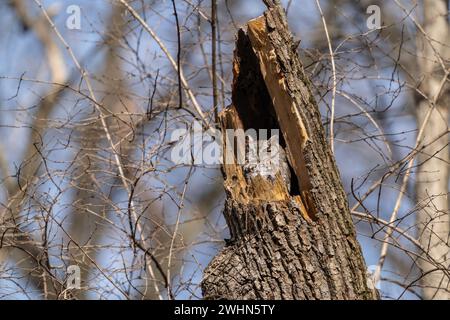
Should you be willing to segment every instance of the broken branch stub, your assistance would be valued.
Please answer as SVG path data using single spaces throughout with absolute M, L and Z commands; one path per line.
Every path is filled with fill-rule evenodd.
M 231 150 L 235 155 L 235 145 L 225 133 L 227 129 L 279 129 L 281 149 L 286 156 L 280 158 L 279 170 L 269 175 L 260 174 L 236 161 L 231 163 L 225 161 L 223 166 L 224 184 L 227 197 L 225 203 L 224 215 L 230 230 L 231 238 L 227 245 L 211 262 L 205 270 L 202 285 L 204 299 L 376 299 L 378 294 L 367 287 L 366 268 L 351 218 L 346 197 L 332 153 L 326 141 L 319 111 L 310 89 L 309 81 L 303 70 L 301 63 L 293 47 L 293 40 L 287 26 L 285 14 L 280 5 L 271 7 L 263 16 L 248 22 L 247 29 L 238 31 L 233 68 L 232 105 L 221 113 L 220 120 L 224 136 L 224 154 Z

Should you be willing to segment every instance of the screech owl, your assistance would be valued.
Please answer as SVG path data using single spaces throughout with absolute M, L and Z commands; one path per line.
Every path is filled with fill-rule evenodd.
M 286 153 L 284 149 L 279 145 L 277 136 L 273 136 L 269 139 L 259 143 L 260 148 L 258 151 L 258 142 L 255 142 L 250 136 L 246 149 L 246 151 L 249 156 L 250 161 L 246 161 L 243 167 L 244 175 L 247 177 L 254 177 L 259 175 L 268 179 L 274 181 L 277 173 L 280 172 L 281 175 L 289 191 L 290 191 L 291 173 Z

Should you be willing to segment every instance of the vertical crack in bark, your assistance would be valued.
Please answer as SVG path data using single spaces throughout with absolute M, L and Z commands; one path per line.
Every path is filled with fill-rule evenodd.
M 224 159 L 223 173 L 226 198 L 224 215 L 230 229 L 231 239 L 205 270 L 202 288 L 205 299 L 375 299 L 378 295 L 367 287 L 366 269 L 349 211 L 347 201 L 334 160 L 326 140 L 317 105 L 312 95 L 300 61 L 293 48 L 293 42 L 282 8 L 278 6 L 266 11 L 265 15 L 249 22 L 246 30 L 238 31 L 233 69 L 232 104 L 220 114 L 220 120 L 223 132 L 224 154 L 231 150 L 233 157 L 246 150 L 236 150 L 225 129 L 277 129 L 281 130 L 280 145 L 286 154 L 285 163 L 290 172 L 282 172 L 283 162 L 277 172 L 269 176 L 250 173 L 244 165 Z

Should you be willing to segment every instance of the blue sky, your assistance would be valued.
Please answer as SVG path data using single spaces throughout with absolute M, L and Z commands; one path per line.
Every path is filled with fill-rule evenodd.
M 25 140 L 30 129 L 26 127 L 28 113 L 22 109 L 36 104 L 47 87 L 33 82 L 23 82 L 17 99 L 7 99 L 15 95 L 18 83 L 16 79 L 25 72 L 25 77 L 47 79 L 48 75 L 42 49 L 32 32 L 22 32 L 14 14 L 5 4 L 1 4 L 0 41 L 0 75 L 10 79 L 0 79 L 0 142 L 2 150 L 14 150 L 6 154 L 11 174 L 14 170 L 24 152 Z M 104 31 L 110 8 L 110 1 L 102 0 L 89 1 L 77 0 L 58 1 L 54 0 L 43 1 L 45 7 L 57 5 L 59 13 L 53 18 L 59 29 L 87 70 L 94 73 L 103 62 L 105 50 L 101 48 L 101 35 Z M 380 157 L 378 153 L 367 148 L 364 142 L 349 143 L 336 139 L 336 157 L 346 191 L 350 193 L 350 182 L 352 178 L 362 177 L 372 168 L 386 166 L 386 160 Z M 322 31 L 317 9 L 313 0 L 306 1 L 293 1 L 289 14 L 290 25 L 296 36 L 302 39 L 301 46 L 303 50 L 313 47 L 312 38 Z M 368 107 L 377 107 L 375 97 L 390 85 L 383 77 L 390 77 L 391 69 L 374 71 L 375 79 L 349 80 L 341 89 L 350 92 L 354 92 L 365 99 Z M 170 3 L 166 0 L 155 6 L 155 11 L 149 14 L 148 21 L 175 56 L 176 50 L 175 35 Z M 186 262 L 182 278 L 194 277 L 194 282 L 199 282 L 201 278 L 201 268 L 205 266 L 220 247 L 220 243 L 203 243 L 193 247 L 184 254 Z M 213 187 L 220 179 L 218 170 L 196 170 L 186 197 L 194 200 L 188 205 L 195 207 L 195 199 L 200 198 L 203 192 Z M 415 129 L 415 121 L 406 111 L 408 102 L 401 95 L 392 108 L 392 120 L 386 119 L 388 132 L 401 132 Z M 170 68 L 160 49 L 150 37 L 144 34 L 140 53 L 151 71 L 160 68 L 165 72 L 169 72 Z M 243 1 L 242 8 L 235 13 L 234 17 L 240 27 L 248 20 L 261 14 L 265 8 L 261 0 Z M 380 247 L 378 242 L 361 235 L 358 237 L 368 266 L 377 264 Z M 78 31 L 65 28 L 66 15 L 65 8 L 72 4 L 79 5 L 82 11 L 82 29 Z M 397 194 L 395 182 L 389 181 L 392 189 L 385 189 L 381 206 L 381 216 L 386 218 L 391 211 Z M 337 98 L 337 116 L 359 112 L 349 102 L 342 98 Z M 221 202 L 218 202 L 209 218 L 211 225 L 224 226 L 224 221 L 221 215 Z M 64 118 L 76 99 L 70 95 L 64 102 L 67 108 L 58 109 L 52 116 Z M 389 296 L 396 296 L 403 290 L 399 287 L 382 282 L 381 289 Z M 173 184 L 177 181 L 183 181 L 186 170 L 180 169 L 164 178 Z M 222 46 L 225 53 L 231 53 L 233 49 L 233 34 L 223 34 L 227 43 Z M 169 220 L 173 220 L 177 211 L 174 204 L 169 201 L 164 204 Z M 101 264 L 107 268 L 120 263 L 103 252 Z M 130 82 L 137 83 L 132 89 L 144 97 L 146 86 L 130 76 Z M 51 154 L 52 159 L 69 160 L 73 153 L 62 151 Z M 57 211 L 63 216 L 70 199 L 70 192 L 62 200 Z M 199 100 L 205 110 L 212 104 L 210 96 L 200 96 Z M 412 145 L 415 133 L 404 136 L 403 145 Z M 411 209 L 411 202 L 406 200 L 402 206 L 400 216 Z M 376 207 L 376 194 L 366 204 L 371 209 Z M 187 290 L 183 290 L 177 298 L 190 298 L 192 294 Z M 75 73 L 73 64 L 65 51 L 68 69 Z M 348 32 L 357 34 L 353 22 L 349 20 Z M 388 262 L 385 268 L 386 272 L 395 272 L 393 265 Z M 356 121 L 364 125 L 368 121 L 363 117 L 355 117 Z M 397 157 L 406 154 L 409 150 L 399 148 Z M 200 234 L 195 241 L 206 240 L 206 234 Z M 30 11 L 39 12 L 30 0 Z M 366 234 L 365 228 L 361 222 L 358 227 L 361 232 Z M 321 107 L 322 115 L 327 114 L 323 101 Z M 341 15 L 345 13 L 345 8 L 342 8 L 335 13 Z M 197 287 L 192 289 L 199 295 L 201 290 Z M 192 61 L 201 61 L 200 56 L 196 56 Z M 105 280 L 100 280 L 99 284 L 108 285 Z M 222 233 L 225 238 L 228 232 L 224 228 Z M 185 5 L 184 1 L 179 1 L 181 9 Z M 181 19 L 186 12 L 180 9 Z M 186 72 L 195 68 L 186 66 Z M 131 73 L 133 67 L 125 66 Z M 56 160 L 52 167 L 57 170 Z M 136 41 L 136 37 L 131 37 L 131 42 Z M 329 101 L 331 95 L 327 95 L 325 99 Z M 350 42 L 349 46 L 359 46 Z M 345 62 L 337 61 L 345 67 Z M 407 293 L 406 298 L 414 298 Z M 50 143 L 52 139 L 51 134 L 48 138 Z M 227 91 L 231 83 L 227 82 Z M 0 195 L 3 202 L 5 197 Z M 65 166 L 60 164 L 59 169 Z

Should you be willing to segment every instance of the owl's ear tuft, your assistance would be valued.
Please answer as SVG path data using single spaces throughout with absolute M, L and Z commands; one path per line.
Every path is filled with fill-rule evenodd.
M 298 40 L 294 40 L 292 44 L 292 49 L 293 51 L 297 51 L 301 42 L 301 41 L 299 38 Z

